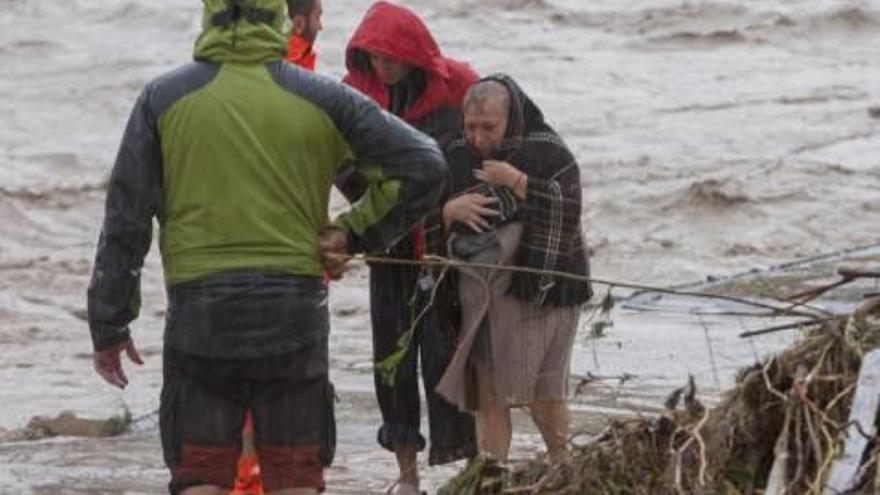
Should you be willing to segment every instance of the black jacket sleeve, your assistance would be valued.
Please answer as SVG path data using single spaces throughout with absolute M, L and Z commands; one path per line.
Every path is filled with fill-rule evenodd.
M 349 202 L 353 203 L 362 197 L 366 192 L 369 186 L 369 180 L 362 174 L 358 172 L 356 164 L 351 162 L 346 162 L 338 171 L 334 179 L 334 184 L 340 192 Z
M 91 335 L 95 350 L 105 350 L 129 337 L 128 324 L 138 316 L 140 305 L 140 275 L 145 257 L 151 245 L 153 216 L 158 216 L 161 193 L 162 160 L 156 120 L 149 111 L 149 90 L 145 90 L 138 100 L 130 116 L 109 181 L 102 229 L 98 243 L 93 275 L 88 290 L 88 317 Z
M 422 133 L 379 107 L 369 98 L 343 84 L 328 78 L 297 69 L 287 64 L 275 64 L 269 69 L 278 85 L 304 97 L 319 107 L 328 115 L 347 144 L 356 163 L 360 166 L 379 167 L 380 177 L 370 173 L 364 174 L 371 182 L 396 181 L 399 185 L 397 196 L 378 221 L 366 222 L 360 232 L 349 232 L 356 236 L 358 248 L 369 251 L 382 251 L 392 246 L 438 203 L 446 178 L 446 165 L 443 155 L 434 139 Z

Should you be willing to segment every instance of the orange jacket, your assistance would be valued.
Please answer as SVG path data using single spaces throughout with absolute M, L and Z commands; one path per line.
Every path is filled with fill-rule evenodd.
M 310 71 L 314 71 L 316 66 L 317 58 L 317 54 L 313 48 L 313 44 L 293 33 L 292 33 L 289 40 L 288 47 L 287 61 L 299 66 Z

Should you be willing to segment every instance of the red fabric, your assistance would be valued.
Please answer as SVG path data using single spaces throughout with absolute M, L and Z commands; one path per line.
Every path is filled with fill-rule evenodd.
M 314 71 L 316 66 L 317 59 L 317 55 L 311 43 L 297 35 L 293 33 L 290 36 L 288 46 L 287 61 L 310 71 Z
M 325 485 L 324 478 L 324 465 L 322 459 L 322 451 L 319 445 L 312 446 L 288 447 L 275 447 L 263 446 L 257 447 L 261 465 L 261 472 L 265 489 L 270 492 L 294 488 L 314 488 L 322 491 Z
M 412 235 L 414 248 L 414 259 L 420 261 L 424 259 L 425 251 L 425 234 L 423 226 L 420 224 L 414 228 Z
M 386 110 L 389 104 L 387 89 L 373 73 L 365 74 L 356 69 L 352 61 L 352 52 L 358 50 L 378 54 L 405 62 L 409 65 L 423 69 L 428 76 L 427 86 L 423 94 L 402 116 L 405 121 L 413 123 L 444 106 L 460 107 L 467 90 L 479 77 L 467 64 L 443 57 L 439 47 L 425 24 L 412 12 L 404 7 L 380 0 L 370 8 L 356 30 L 346 49 L 346 65 L 349 72 L 343 81 L 372 98 Z
M 239 454 L 237 447 L 222 447 L 184 444 L 181 449 L 181 455 L 179 463 L 172 471 L 173 479 L 181 481 L 193 480 L 207 484 L 232 489 L 236 477 L 237 461 Z
M 260 474 L 260 468 L 257 458 L 252 456 L 242 456 L 238 463 L 238 473 L 233 490 L 230 495 L 264 495 L 263 487 Z

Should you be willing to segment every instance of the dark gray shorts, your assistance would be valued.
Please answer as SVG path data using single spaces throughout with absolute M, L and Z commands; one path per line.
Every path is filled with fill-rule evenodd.
M 171 472 L 170 493 L 175 494 L 190 486 L 208 485 L 231 488 L 234 482 L 242 443 L 242 433 L 246 412 L 251 411 L 254 422 L 254 441 L 259 460 L 263 485 L 269 492 L 291 488 L 315 488 L 322 490 L 324 486 L 323 470 L 331 463 L 335 449 L 334 392 L 327 376 L 327 347 L 325 338 L 321 344 L 281 356 L 258 360 L 222 360 L 196 357 L 166 347 L 164 358 L 164 378 L 160 408 L 160 428 L 165 461 Z

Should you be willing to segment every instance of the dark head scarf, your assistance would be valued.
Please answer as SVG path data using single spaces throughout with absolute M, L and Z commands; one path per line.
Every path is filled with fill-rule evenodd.
M 511 77 L 505 74 L 496 74 L 485 78 L 481 81 L 493 81 L 500 84 L 506 88 L 510 97 L 508 123 L 505 137 L 513 147 L 519 147 L 526 136 L 531 133 L 540 132 L 555 132 L 546 123 L 542 112 Z
M 582 195 L 579 168 L 574 157 L 554 129 L 545 122 L 542 112 L 511 77 L 504 74 L 496 74 L 481 80 L 498 82 L 508 90 L 510 103 L 508 125 L 499 157 L 528 175 L 527 198 L 518 205 L 517 219 L 523 222 L 524 228 L 521 242 L 516 255 L 516 265 L 544 271 L 555 271 L 588 276 L 589 268 L 581 224 Z M 515 273 L 509 292 L 515 297 L 544 306 L 568 306 L 582 304 L 590 299 L 592 291 L 589 283 L 556 276 L 525 273 Z M 462 137 L 449 144 L 447 156 L 451 171 L 450 197 L 480 188 L 480 184 L 473 176 L 473 171 L 481 166 L 482 160 Z

